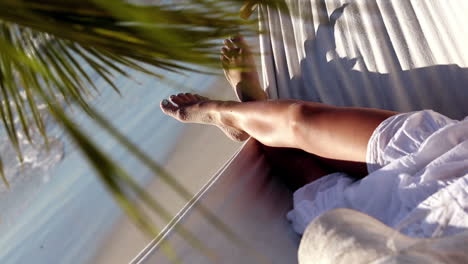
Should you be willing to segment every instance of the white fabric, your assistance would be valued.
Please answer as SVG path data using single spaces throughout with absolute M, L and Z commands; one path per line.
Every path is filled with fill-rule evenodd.
M 468 229 L 468 119 L 461 121 L 455 121 L 433 111 L 428 110 L 396 115 L 386 120 L 375 130 L 368 144 L 368 165 L 369 175 L 357 182 L 353 182 L 343 174 L 338 173 L 326 176 L 303 187 L 294 193 L 294 208 L 288 215 L 296 231 L 302 233 L 307 225 L 315 218 L 327 211 L 336 208 L 349 208 L 365 213 L 394 228 L 400 229 L 405 234 L 417 237 L 430 237 L 454 234 Z
M 285 0 L 286 12 L 281 13 L 274 7 L 260 6 L 260 30 L 269 33 L 260 35 L 260 45 L 263 86 L 271 98 L 293 98 L 327 103 L 331 105 L 373 107 L 405 112 L 432 109 L 451 118 L 460 120 L 468 115 L 468 50 L 465 45 L 468 41 L 468 0 L 333 0 Z M 455 218 L 465 214 L 464 201 L 466 177 L 456 178 L 455 174 L 463 175 L 465 161 L 462 155 L 467 145 L 459 144 L 452 150 L 440 151 L 439 145 L 449 148 L 458 134 L 450 137 L 436 136 L 436 129 L 445 126 L 454 128 L 462 125 L 438 114 L 429 111 L 396 117 L 386 122 L 373 139 L 376 148 L 369 153 L 372 163 L 368 168 L 375 172 L 361 182 L 353 184 L 342 174 L 333 174 L 297 191 L 295 206 L 302 209 L 290 214 L 295 229 L 301 233 L 309 221 L 315 216 L 328 209 L 340 207 L 355 208 L 375 216 L 393 227 L 397 227 L 399 223 L 407 228 L 406 233 L 421 236 L 429 236 L 455 232 L 463 221 Z M 440 142 L 430 141 L 434 151 L 419 155 L 423 140 L 428 138 L 431 132 L 431 138 L 440 138 Z M 398 137 L 392 129 L 400 131 Z M 413 145 L 403 145 L 410 140 Z M 415 129 L 424 122 L 420 130 Z
M 414 238 L 403 235 L 371 217 L 353 210 L 345 209 L 335 209 L 320 216 L 308 226 L 302 238 L 298 253 L 299 264 L 328 264 L 370 263 L 374 264 L 411 263 L 439 264 L 444 263 L 468 263 L 468 252 L 466 248 L 468 241 L 468 231 L 459 234 L 435 239 L 423 238 Z
M 291 98 L 322 102 L 340 106 L 356 106 L 381 108 L 405 112 L 426 109 L 431 109 L 453 118 L 460 119 L 468 115 L 468 106 L 465 102 L 468 97 L 468 50 L 465 46 L 468 42 L 468 1 L 464 0 L 326 0 L 286 0 L 287 12 L 279 13 L 277 8 L 260 6 L 260 30 L 269 34 L 260 34 L 260 47 L 263 85 L 271 98 Z

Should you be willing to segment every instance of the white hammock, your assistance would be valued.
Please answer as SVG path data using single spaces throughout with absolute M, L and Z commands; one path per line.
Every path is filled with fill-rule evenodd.
M 325 1 L 321 0 L 286 0 L 290 12 L 280 14 L 275 8 L 260 6 L 260 29 L 270 33 L 260 36 L 263 84 L 271 98 L 296 98 L 343 106 L 375 107 L 401 111 L 419 110 L 429 108 L 453 118 L 462 118 L 468 114 L 468 49 L 468 0 L 392 0 Z M 285 215 L 291 206 L 292 193 L 269 176 L 269 167 L 255 142 L 250 140 L 224 167 L 202 191 L 197 198 L 194 206 L 190 205 L 170 227 L 135 259 L 133 263 L 170 263 L 161 249 L 162 242 L 169 242 L 183 263 L 296 263 L 299 238 L 288 225 Z M 217 256 L 211 259 L 193 247 L 175 231 L 174 226 L 181 226 L 190 231 Z M 200 214 L 200 203 L 231 230 L 227 232 Z M 374 220 L 364 217 L 369 224 Z

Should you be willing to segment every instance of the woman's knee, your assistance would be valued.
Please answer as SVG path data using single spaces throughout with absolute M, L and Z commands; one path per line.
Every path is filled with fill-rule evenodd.
M 325 111 L 329 111 L 334 108 L 323 104 L 306 102 L 302 101 L 298 101 L 291 104 L 288 114 L 289 126 L 291 135 L 295 140 L 300 147 L 304 140 L 309 137 L 310 133 L 319 133 L 320 117 Z

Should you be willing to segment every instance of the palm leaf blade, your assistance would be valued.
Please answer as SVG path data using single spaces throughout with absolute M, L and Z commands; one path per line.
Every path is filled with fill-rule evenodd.
M 120 92 L 113 80 L 114 73 L 129 77 L 123 66 L 155 76 L 164 77 L 155 70 L 175 72 L 189 71 L 204 72 L 219 66 L 216 40 L 234 35 L 243 30 L 253 34 L 252 23 L 246 23 L 237 18 L 237 14 L 224 10 L 214 1 L 197 0 L 181 9 L 170 5 L 135 5 L 122 0 L 88 0 L 78 1 L 46 0 L 39 2 L 31 0 L 0 0 L 0 29 L 1 65 L 0 92 L 4 103 L 0 107 L 0 117 L 7 133 L 21 160 L 21 155 L 14 118 L 18 116 L 23 130 L 30 141 L 29 129 L 34 126 L 40 131 L 46 145 L 48 141 L 44 123 L 38 105 L 45 101 L 49 112 L 53 114 L 56 120 L 73 139 L 119 204 L 142 229 L 155 235 L 157 231 L 129 197 L 134 193 L 164 219 L 170 220 L 171 216 L 161 205 L 134 182 L 126 172 L 96 146 L 71 120 L 62 105 L 76 105 L 131 152 L 135 156 L 164 180 L 182 197 L 188 201 L 193 197 L 180 183 L 165 172 L 163 168 L 135 146 L 89 105 L 90 88 L 97 90 L 90 73 L 84 70 L 83 62 L 117 92 Z M 207 209 L 202 207 L 201 212 L 211 223 L 239 245 L 244 244 L 230 229 Z M 208 256 L 215 256 L 195 236 L 182 229 L 178 231 L 199 250 Z M 5 175 L 1 174 L 2 180 L 8 185 Z M 224 1 L 233 5 L 239 1 Z

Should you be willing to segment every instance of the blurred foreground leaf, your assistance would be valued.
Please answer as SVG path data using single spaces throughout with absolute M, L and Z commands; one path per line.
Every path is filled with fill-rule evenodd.
M 192 198 L 190 192 L 135 146 L 89 105 L 89 95 L 99 88 L 94 85 L 92 75 L 97 74 L 119 93 L 119 89 L 112 81 L 117 74 L 132 78 L 122 69 L 126 67 L 162 78 L 166 71 L 177 72 L 191 71 L 208 72 L 210 68 L 219 68 L 219 40 L 241 32 L 245 35 L 256 34 L 254 20 L 247 22 L 239 18 L 239 8 L 244 1 L 232 0 L 209 0 L 175 1 L 166 5 L 159 1 L 87 0 L 0 0 L 0 118 L 6 133 L 14 147 L 20 161 L 23 157 L 18 137 L 20 130 L 31 143 L 30 131 L 34 128 L 42 134 L 44 146 L 48 147 L 48 138 L 43 117 L 40 113 L 39 105 L 46 103 L 49 112 L 82 151 L 101 179 L 125 212 L 144 230 L 155 236 L 159 231 L 149 221 L 130 197 L 136 197 L 168 222 L 171 216 L 155 199 L 148 194 L 114 161 L 94 144 L 84 131 L 75 124 L 66 109 L 70 104 L 91 116 L 97 124 L 116 139 L 157 175 L 167 182 L 179 195 L 188 201 Z M 202 207 L 202 212 L 208 220 L 230 238 L 242 244 L 232 231 L 206 209 Z M 207 256 L 214 256 L 194 235 L 185 230 L 178 229 L 184 238 Z M 2 172 L 1 177 L 5 185 L 9 185 Z M 94 72 L 87 72 L 85 66 L 89 66 Z M 169 256 L 174 252 L 166 247 Z

